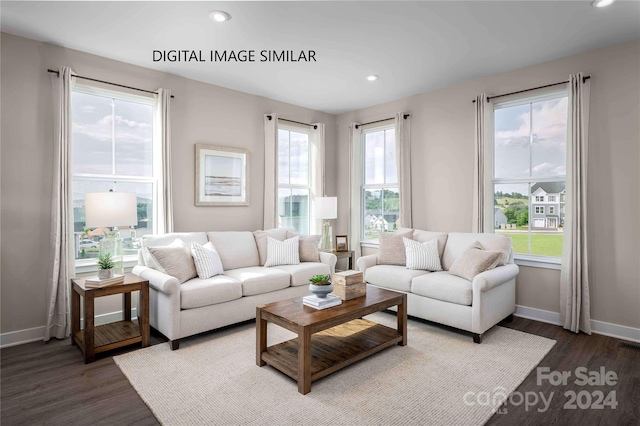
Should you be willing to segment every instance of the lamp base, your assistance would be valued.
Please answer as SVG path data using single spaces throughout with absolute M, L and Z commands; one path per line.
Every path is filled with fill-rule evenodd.
M 329 251 L 327 252 L 333 251 L 332 228 L 328 220 L 324 220 L 326 221 L 323 223 L 321 240 L 319 249 L 322 251 Z
M 119 231 L 116 229 L 109 231 L 105 231 L 105 237 L 100 242 L 100 256 L 106 254 L 110 254 L 114 264 L 113 272 L 116 274 L 124 274 L 123 261 L 123 239 L 119 235 Z

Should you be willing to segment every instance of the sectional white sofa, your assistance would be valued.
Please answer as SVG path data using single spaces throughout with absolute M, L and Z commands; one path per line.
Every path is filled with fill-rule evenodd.
M 515 309 L 515 279 L 519 272 L 518 266 L 514 264 L 513 252 L 510 238 L 500 235 L 485 233 L 444 233 L 424 231 L 416 229 L 413 233 L 413 239 L 422 242 L 437 239 L 439 252 L 443 271 L 431 272 L 424 270 L 411 270 L 401 265 L 378 264 L 378 255 L 361 256 L 357 261 L 357 268 L 364 273 L 365 281 L 371 285 L 408 293 L 408 315 L 424 319 L 471 332 L 475 343 L 481 343 L 482 334 L 505 318 L 511 319 Z M 503 265 L 476 275 L 471 281 L 449 273 L 450 267 L 476 240 L 487 247 L 506 247 Z
M 139 252 L 138 263 L 132 272 L 150 281 L 150 325 L 170 339 L 172 350 L 178 349 L 181 338 L 255 318 L 256 306 L 267 303 L 310 294 L 308 289 L 309 277 L 318 274 L 333 274 L 337 258 L 331 253 L 319 252 L 320 262 L 302 262 L 296 265 L 264 267 L 264 255 L 259 254 L 258 245 L 252 232 L 221 231 L 217 232 L 201 232 L 173 233 L 161 235 L 146 235 L 142 237 L 142 248 Z M 178 279 L 151 267 L 147 252 L 148 248 L 167 246 L 174 242 L 178 238 L 190 247 L 192 240 L 204 246 L 210 240 L 220 256 L 225 273 L 206 279 L 193 278 L 181 284 Z M 284 240 L 286 230 L 272 230 L 270 235 L 279 240 Z

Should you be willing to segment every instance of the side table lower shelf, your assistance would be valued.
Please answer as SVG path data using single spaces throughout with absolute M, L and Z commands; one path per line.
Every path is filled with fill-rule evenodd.
M 94 352 L 99 353 L 129 345 L 142 342 L 142 336 L 140 332 L 139 327 L 134 321 L 119 321 L 117 322 L 96 326 L 94 330 Z M 73 337 L 80 348 L 84 348 L 84 330 L 80 330 L 75 332 Z

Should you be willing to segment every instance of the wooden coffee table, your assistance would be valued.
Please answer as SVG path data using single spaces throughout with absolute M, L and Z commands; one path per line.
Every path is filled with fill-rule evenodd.
M 298 382 L 298 391 L 304 395 L 310 392 L 312 382 L 395 344 L 403 346 L 407 345 L 407 294 L 387 290 L 367 285 L 367 295 L 344 302 L 341 305 L 323 310 L 317 310 L 302 304 L 302 297 L 273 303 L 257 307 L 256 316 L 256 362 L 258 366 L 270 365 Z M 275 345 L 267 347 L 267 320 L 298 334 L 297 338 Z M 366 315 L 387 309 L 397 305 L 397 330 L 361 318 Z

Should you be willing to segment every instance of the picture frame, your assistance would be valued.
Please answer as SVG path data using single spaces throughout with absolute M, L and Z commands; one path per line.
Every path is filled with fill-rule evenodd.
M 195 206 L 249 206 L 250 153 L 247 149 L 225 147 L 203 144 L 195 144 Z
M 348 239 L 348 235 L 336 235 L 335 238 L 335 251 L 338 252 L 345 252 L 349 251 Z

